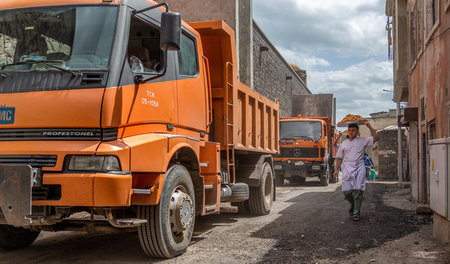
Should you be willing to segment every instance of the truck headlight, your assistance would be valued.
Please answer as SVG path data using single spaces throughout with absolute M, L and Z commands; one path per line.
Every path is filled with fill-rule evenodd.
M 66 169 L 69 171 L 95 171 L 99 172 L 116 171 L 120 171 L 121 169 L 119 161 L 116 156 L 90 156 L 72 155 L 66 157 Z

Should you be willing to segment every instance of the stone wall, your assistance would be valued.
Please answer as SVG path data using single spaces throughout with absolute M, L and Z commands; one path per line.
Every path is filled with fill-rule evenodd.
M 380 139 L 378 145 L 378 172 L 377 179 L 382 180 L 398 180 L 397 169 L 398 164 L 397 137 L 397 130 L 383 130 L 378 132 Z M 406 157 L 406 141 L 404 136 L 402 141 L 403 145 L 402 149 L 403 151 L 403 157 Z
M 253 39 L 254 43 L 253 47 L 254 71 L 254 89 L 265 96 L 272 100 L 279 97 L 280 103 L 280 117 L 287 117 L 291 116 L 292 104 L 292 97 L 299 94 L 312 94 L 306 85 L 283 57 L 273 45 L 258 26 L 256 23 L 253 23 Z

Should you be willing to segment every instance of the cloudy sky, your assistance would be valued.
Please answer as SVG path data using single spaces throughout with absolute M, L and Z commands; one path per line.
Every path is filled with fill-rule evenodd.
M 349 113 L 367 116 L 371 113 L 385 111 L 396 106 L 392 101 L 392 93 L 382 91 L 383 89 L 392 90 L 392 62 L 387 60 L 387 42 L 385 7 L 385 0 L 281 0 L 275 1 L 253 0 L 255 21 L 284 56 L 288 62 L 293 63 L 307 70 L 309 89 L 314 93 L 333 93 L 337 99 L 337 121 L 341 120 L 345 115 Z

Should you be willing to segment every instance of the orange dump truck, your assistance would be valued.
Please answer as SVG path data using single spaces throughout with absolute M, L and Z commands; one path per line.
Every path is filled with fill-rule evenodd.
M 56 231 L 69 230 L 94 232 L 116 230 L 137 231 L 143 249 L 150 257 L 169 258 L 182 254 L 190 243 L 196 216 L 218 213 L 222 202 L 232 202 L 243 213 L 262 215 L 269 213 L 275 196 L 273 162 L 272 155 L 279 151 L 278 132 L 278 102 L 272 102 L 239 82 L 237 78 L 235 39 L 233 30 L 222 21 L 183 23 L 180 14 L 169 12 L 167 5 L 144 0 L 41 0 L 7 0 L 0 3 L 0 249 L 16 249 L 30 245 L 42 230 Z
M 321 185 L 327 186 L 329 182 L 333 182 L 334 165 L 335 157 L 337 154 L 337 148 L 333 143 L 339 141 L 339 133 L 332 124 L 330 117 L 303 117 L 299 115 L 298 117 L 281 118 L 280 123 L 280 144 L 281 150 L 279 155 L 275 157 L 275 169 L 277 177 L 277 185 L 283 185 L 285 178 L 292 182 L 305 182 L 306 178 L 311 177 L 319 177 Z

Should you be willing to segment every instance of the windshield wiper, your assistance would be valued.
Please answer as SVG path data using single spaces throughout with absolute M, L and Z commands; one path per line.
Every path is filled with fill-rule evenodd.
M 46 60 L 29 60 L 25 61 L 2 65 L 1 68 L 3 70 L 8 66 L 23 65 L 31 63 L 32 64 L 36 64 L 40 63 L 48 67 L 60 70 L 61 71 L 72 74 L 74 77 L 78 75 L 79 74 L 74 71 L 62 68 L 61 67 L 50 64 L 52 62 L 56 62 L 58 61 Z
M 306 136 L 299 136 L 300 139 L 315 140 L 311 138 Z
M 283 138 L 279 139 L 281 140 L 297 140 L 295 138 L 287 137 Z

